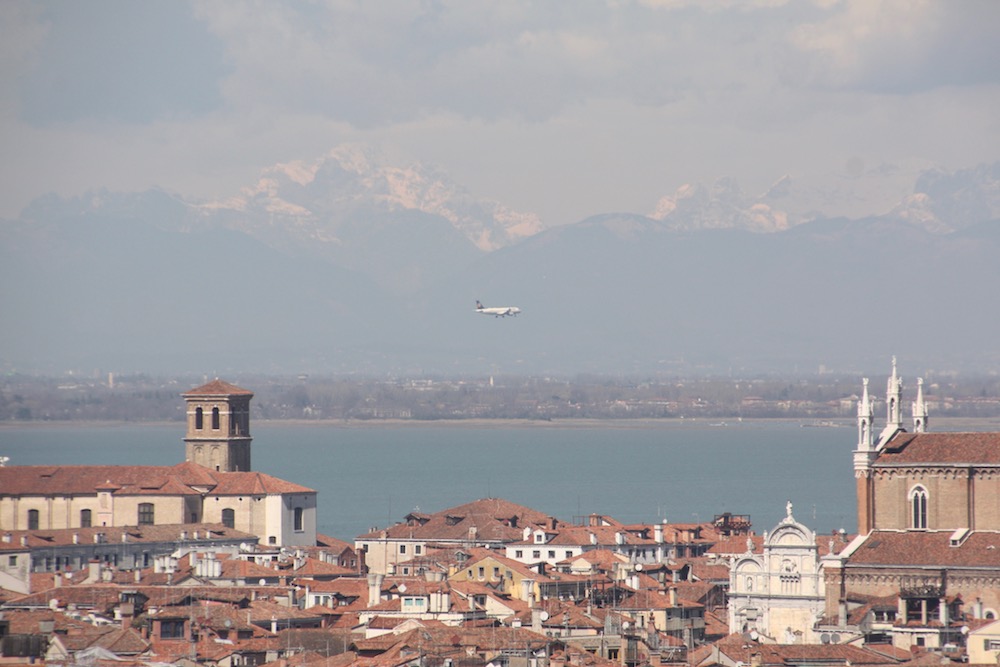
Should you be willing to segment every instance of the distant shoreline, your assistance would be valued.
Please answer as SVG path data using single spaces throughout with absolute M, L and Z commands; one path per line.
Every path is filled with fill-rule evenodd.
M 620 429 L 695 428 L 741 428 L 752 427 L 756 424 L 786 424 L 794 426 L 824 428 L 855 428 L 855 420 L 850 418 L 834 419 L 790 418 L 754 418 L 734 419 L 698 417 L 694 418 L 587 419 L 441 419 L 435 420 L 377 419 L 283 419 L 273 420 L 255 419 L 253 425 L 269 428 L 286 426 L 336 428 L 422 428 L 426 427 L 447 428 L 507 428 L 511 429 L 544 428 L 586 429 L 591 428 Z M 159 427 L 174 426 L 183 431 L 185 421 L 96 421 L 78 420 L 62 421 L 0 421 L 0 430 L 43 428 L 64 428 Z M 930 432 L 954 432 L 966 429 L 977 431 L 1000 431 L 1000 416 L 979 418 L 961 417 L 949 417 L 932 418 Z M 904 422 L 904 428 L 910 425 Z

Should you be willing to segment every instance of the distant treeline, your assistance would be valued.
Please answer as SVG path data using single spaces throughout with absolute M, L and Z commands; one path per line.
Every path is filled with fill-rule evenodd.
M 776 378 L 708 378 L 636 379 L 589 377 L 566 379 L 510 376 L 499 377 L 378 379 L 326 377 L 243 376 L 223 378 L 256 393 L 251 405 L 253 419 L 369 419 L 435 420 L 440 419 L 553 419 L 766 418 L 854 419 L 859 382 L 856 378 L 817 376 L 806 379 Z M 205 382 L 206 378 L 162 378 L 141 375 L 84 379 L 10 375 L 0 380 L 0 421 L 183 421 L 186 406 L 181 394 Z M 932 417 L 990 418 L 1000 416 L 1000 378 L 950 378 L 924 381 L 924 394 Z M 904 388 L 904 405 L 913 400 L 916 389 L 914 381 Z M 881 399 L 880 384 L 872 380 L 874 398 Z

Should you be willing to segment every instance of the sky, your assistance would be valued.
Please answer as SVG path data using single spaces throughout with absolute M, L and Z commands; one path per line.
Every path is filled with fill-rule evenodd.
M 961 169 L 1000 159 L 1000 3 L 993 0 L 885 1 L 682 0 L 535 2 L 512 0 L 261 1 L 93 0 L 86 2 L 5 0 L 0 5 L 0 218 L 15 218 L 33 199 L 49 192 L 71 197 L 99 187 L 124 192 L 160 188 L 193 201 L 226 199 L 254 182 L 272 164 L 317 158 L 345 142 L 374 145 L 396 162 L 434 164 L 472 193 L 539 216 L 546 225 L 566 224 L 603 211 L 651 212 L 659 199 L 686 183 L 734 177 L 747 192 L 763 191 L 785 174 L 808 180 L 846 178 L 899 165 Z

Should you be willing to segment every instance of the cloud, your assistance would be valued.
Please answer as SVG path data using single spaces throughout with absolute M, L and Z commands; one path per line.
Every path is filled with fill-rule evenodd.
M 105 0 L 101 2 L 44 2 L 33 23 L 34 34 L 44 34 L 44 42 L 36 38 L 19 51 L 25 57 L 24 70 L 18 80 L 21 103 L 20 118 L 35 125 L 89 120 L 146 123 L 165 118 L 201 114 L 219 106 L 218 83 L 226 72 L 220 46 L 205 30 L 204 25 L 194 19 L 186 5 L 168 0 Z
M 1000 82 L 1000 45 L 994 32 L 1000 23 L 1000 4 L 990 0 L 961 0 L 954 2 L 891 0 L 877 2 L 851 0 L 831 5 L 822 20 L 799 24 L 790 33 L 790 44 L 807 58 L 789 61 L 797 65 L 787 70 L 791 77 L 807 85 L 835 88 L 853 88 L 877 93 L 910 94 L 942 87 L 967 86 Z

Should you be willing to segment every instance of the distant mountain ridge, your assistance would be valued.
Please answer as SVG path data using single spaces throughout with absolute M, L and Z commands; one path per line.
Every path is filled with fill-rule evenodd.
M 159 190 L 136 193 L 92 192 L 77 198 L 39 197 L 17 220 L 0 223 L 0 369 L 48 370 L 226 371 L 394 373 L 597 372 L 620 373 L 758 371 L 885 362 L 889 355 L 917 356 L 941 367 L 1000 365 L 999 316 L 991 304 L 1000 285 L 1000 163 L 953 172 L 924 172 L 912 194 L 879 214 L 851 219 L 813 214 L 794 178 L 783 178 L 761 195 L 746 195 L 732 179 L 710 187 L 686 186 L 661 201 L 650 215 L 606 212 L 563 227 L 544 228 L 537 217 L 476 198 L 432 168 L 391 166 L 367 151 L 345 147 L 314 161 L 273 166 L 238 196 L 222 202 L 192 202 Z M 496 321 L 473 314 L 473 301 L 522 307 L 521 317 Z

